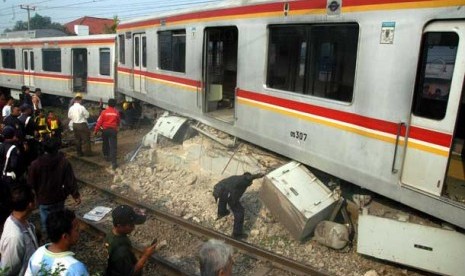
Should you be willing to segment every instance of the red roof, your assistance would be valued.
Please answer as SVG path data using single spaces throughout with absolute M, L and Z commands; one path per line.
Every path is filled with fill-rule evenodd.
M 102 18 L 90 17 L 86 16 L 81 18 L 80 18 L 64 24 L 65 27 L 67 32 L 71 34 L 75 34 L 74 27 L 76 25 L 85 25 L 89 27 L 89 34 L 103 34 L 104 32 L 105 26 L 110 27 L 111 27 L 113 23 L 113 19 Z

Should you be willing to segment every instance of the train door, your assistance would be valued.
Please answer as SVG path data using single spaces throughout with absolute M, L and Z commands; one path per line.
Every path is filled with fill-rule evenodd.
M 88 64 L 87 57 L 87 48 L 73 48 L 72 51 L 72 92 L 86 92 L 87 90 Z
M 145 34 L 134 34 L 133 39 L 133 66 L 134 92 L 147 93 L 146 88 L 146 83 L 147 61 L 147 53 L 146 48 L 147 42 Z
M 436 22 L 429 25 L 424 30 L 411 116 L 406 145 L 405 158 L 401 180 L 403 184 L 433 195 L 439 196 L 446 195 L 445 183 L 447 178 L 448 167 L 451 160 L 453 143 L 461 98 L 465 73 L 465 21 L 451 21 L 447 22 Z
M 213 117 L 226 122 L 233 123 L 235 114 L 234 110 L 235 102 L 235 93 L 237 81 L 237 60 L 238 38 L 238 31 L 236 27 L 212 27 L 205 30 L 203 70 L 204 94 L 204 111 Z
M 34 87 L 34 53 L 32 49 L 24 49 L 23 52 L 23 67 L 24 85 L 32 87 Z

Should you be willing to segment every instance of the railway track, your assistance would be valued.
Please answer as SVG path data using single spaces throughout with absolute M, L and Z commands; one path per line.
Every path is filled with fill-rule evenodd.
M 166 259 L 160 257 L 155 254 L 152 254 L 150 260 L 150 261 L 156 264 L 158 269 L 161 269 L 164 273 L 162 274 L 175 275 L 190 276 L 194 276 L 195 274 L 187 271 Z M 86 231 L 91 233 L 93 235 L 98 235 L 102 236 L 106 234 L 109 230 L 105 228 L 96 223 L 93 223 L 85 219 L 81 216 L 77 216 Z M 135 244 L 133 248 L 137 255 L 141 255 L 143 252 L 143 248 L 141 245 Z
M 148 215 L 154 219 L 164 223 L 174 225 L 200 239 L 209 239 L 211 238 L 223 240 L 250 258 L 260 260 L 269 270 L 264 272 L 263 275 L 268 274 L 282 275 L 285 272 L 298 275 L 330 275 L 326 272 L 303 264 L 293 260 L 263 249 L 243 241 L 234 239 L 228 236 L 198 224 L 185 220 L 182 218 L 160 210 L 155 206 L 145 202 L 141 202 L 133 197 L 117 194 L 97 181 L 90 181 L 80 178 L 79 181 L 86 186 L 96 190 L 112 200 L 120 204 L 127 204 L 139 208 L 145 209 Z M 161 257 L 154 255 L 154 261 L 171 271 L 172 275 L 195 275 L 186 270 Z M 70 160 L 74 163 L 81 162 L 81 166 L 85 164 L 94 170 L 96 166 L 104 172 L 104 167 L 101 163 L 97 163 L 86 158 L 79 158 L 75 156 L 71 156 Z M 90 225 L 98 231 L 106 231 L 103 227 L 95 223 L 91 223 L 85 222 Z M 277 272 L 272 270 L 281 270 L 281 273 Z

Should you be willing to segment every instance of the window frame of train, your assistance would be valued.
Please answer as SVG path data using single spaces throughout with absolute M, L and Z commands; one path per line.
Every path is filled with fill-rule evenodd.
M 459 36 L 456 32 L 445 31 L 443 32 L 428 32 L 423 34 L 422 44 L 420 54 L 420 59 L 417 72 L 417 78 L 415 87 L 414 98 L 412 109 L 413 114 L 417 116 L 435 120 L 441 120 L 445 118 L 449 99 L 451 83 L 456 61 L 459 40 Z
M 16 69 L 16 62 L 15 53 L 15 49 L 1 49 L 2 59 L 2 68 L 11 69 Z
M 122 35 L 118 35 L 118 53 L 119 63 L 123 65 L 125 64 L 125 36 L 124 34 Z
M 159 31 L 157 32 L 158 40 L 158 68 L 162 70 L 184 73 L 186 72 L 186 29 L 177 29 L 173 30 Z
M 304 24 L 268 25 L 268 44 L 266 84 L 268 88 L 292 92 L 300 94 L 345 102 L 352 103 L 354 86 L 359 36 L 359 25 L 355 23 L 337 23 L 333 24 Z
M 99 74 L 103 76 L 110 76 L 111 72 L 111 65 L 110 67 L 111 59 L 111 55 L 110 48 L 106 47 L 104 48 L 99 48 Z
M 135 92 L 147 93 L 146 73 L 147 71 L 147 37 L 146 33 L 133 33 L 132 36 L 132 42 L 133 68 L 134 71 L 132 75 L 132 86 Z
M 61 49 L 42 49 L 42 70 L 48 72 L 61 72 Z

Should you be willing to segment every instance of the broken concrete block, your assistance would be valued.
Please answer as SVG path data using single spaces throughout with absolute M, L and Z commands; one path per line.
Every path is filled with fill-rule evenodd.
M 271 172 L 265 177 L 259 194 L 262 201 L 271 213 L 290 233 L 296 240 L 302 240 L 311 234 L 318 223 L 323 220 L 328 219 L 339 199 L 339 195 L 332 192 L 303 165 L 293 161 Z
M 321 221 L 316 227 L 314 233 L 314 237 L 313 239 L 320 243 L 324 245 L 338 250 L 344 248 L 348 244 L 349 240 L 349 228 L 345 225 L 329 221 Z

